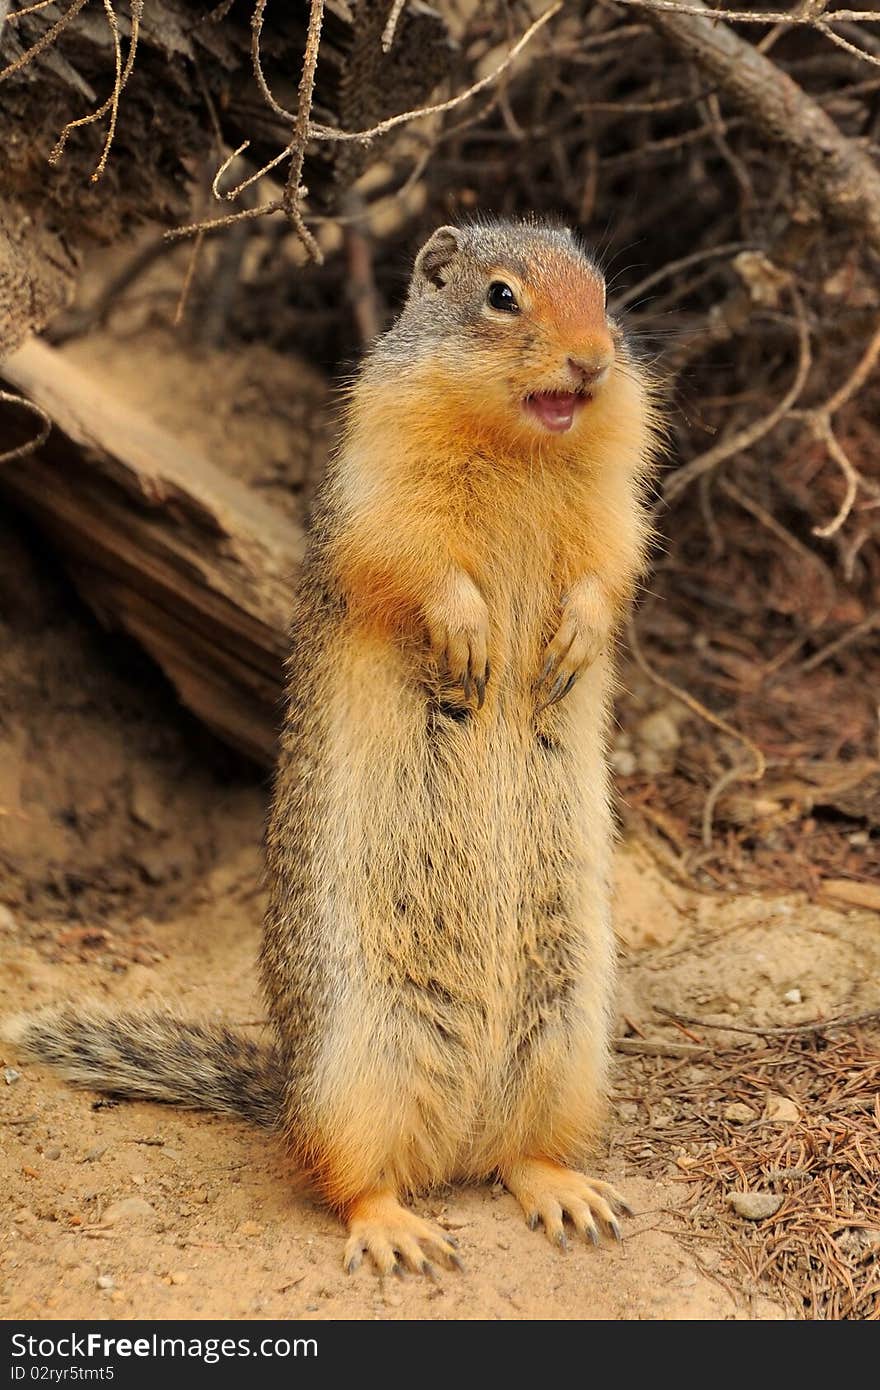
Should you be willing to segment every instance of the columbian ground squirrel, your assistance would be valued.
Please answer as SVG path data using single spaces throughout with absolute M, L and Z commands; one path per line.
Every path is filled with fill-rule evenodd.
M 368 1252 L 380 1271 L 458 1261 L 451 1238 L 401 1205 L 407 1194 L 447 1181 L 500 1176 L 534 1224 L 562 1245 L 566 1224 L 595 1241 L 601 1227 L 617 1235 L 618 1194 L 575 1169 L 600 1132 L 605 1112 L 615 953 L 608 903 L 612 832 L 606 755 L 614 636 L 644 565 L 649 530 L 644 492 L 659 431 L 651 383 L 606 311 L 604 276 L 568 230 L 538 221 L 441 227 L 419 252 L 401 317 L 373 347 L 349 393 L 343 437 L 318 506 L 293 621 L 286 716 L 268 838 L 271 893 L 260 961 L 274 1041 L 263 1047 L 220 1027 L 185 1024 L 164 1013 L 112 1015 L 68 1005 L 15 1020 L 8 1032 L 28 1055 L 58 1065 L 71 1080 L 111 1092 L 242 1114 L 281 1131 L 295 1165 L 348 1223 L 345 1263 L 352 1270 Z

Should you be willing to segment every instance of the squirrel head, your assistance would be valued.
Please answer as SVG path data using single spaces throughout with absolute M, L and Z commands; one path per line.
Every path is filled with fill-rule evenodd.
M 529 447 L 537 440 L 573 439 L 588 428 L 591 408 L 612 385 L 622 340 L 619 330 L 606 314 L 604 277 L 568 229 L 537 221 L 486 221 L 462 227 L 444 226 L 435 231 L 416 257 L 407 300 L 397 323 L 376 346 L 374 362 L 394 376 L 402 393 L 409 388 L 426 392 L 435 410 L 442 402 L 478 427 Z

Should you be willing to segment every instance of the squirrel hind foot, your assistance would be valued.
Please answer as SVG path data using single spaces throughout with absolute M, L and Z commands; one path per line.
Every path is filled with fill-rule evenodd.
M 595 1179 L 550 1160 L 530 1158 L 524 1158 L 510 1166 L 503 1176 L 505 1184 L 522 1208 L 530 1229 L 536 1229 L 541 1223 L 549 1240 L 561 1249 L 567 1249 L 566 1218 L 576 1232 L 596 1246 L 599 1242 L 600 1232 L 597 1217 L 603 1229 L 617 1241 L 622 1239 L 617 1214 L 633 1215 L 631 1209 L 611 1184 Z
M 346 1214 L 349 1232 L 344 1255 L 344 1269 L 351 1274 L 361 1265 L 364 1255 L 368 1254 L 381 1275 L 401 1275 L 406 1270 L 436 1279 L 437 1271 L 435 1261 L 448 1267 L 463 1269 L 455 1240 L 446 1233 L 405 1208 L 390 1190 L 378 1190 L 363 1194 L 349 1205 Z

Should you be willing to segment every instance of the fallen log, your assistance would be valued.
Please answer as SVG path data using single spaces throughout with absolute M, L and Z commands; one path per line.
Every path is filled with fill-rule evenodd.
M 263 764 L 272 763 L 279 719 L 283 663 L 292 592 L 304 547 L 304 531 L 245 486 L 115 399 L 106 389 L 46 344 L 31 338 L 0 366 L 4 380 L 43 411 L 54 424 L 45 446 L 0 467 L 0 489 L 32 517 L 65 563 L 79 591 L 104 623 L 127 632 L 151 654 L 175 687 L 182 701 L 223 739 Z M 22 442 L 33 420 L 8 426 L 5 406 L 2 450 Z

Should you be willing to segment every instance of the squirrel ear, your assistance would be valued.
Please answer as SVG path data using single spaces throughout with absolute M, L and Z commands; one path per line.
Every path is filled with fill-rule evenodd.
M 437 288 L 443 288 L 446 282 L 442 273 L 460 249 L 460 235 L 454 227 L 446 225 L 436 230 L 417 255 L 414 266 L 414 275 L 422 277 Z

